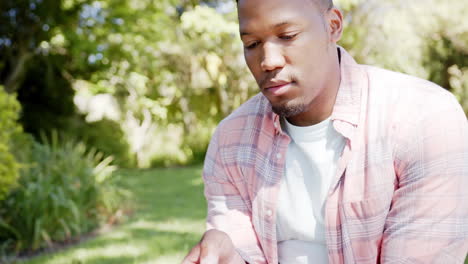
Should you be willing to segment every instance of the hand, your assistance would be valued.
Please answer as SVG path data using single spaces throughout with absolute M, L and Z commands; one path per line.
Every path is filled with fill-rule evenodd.
M 200 242 L 194 247 L 192 249 L 184 259 L 182 264 L 245 264 L 245 262 L 240 256 L 235 249 L 231 239 L 227 234 L 223 232 L 218 230 L 213 229 L 206 232 L 203 236 Z

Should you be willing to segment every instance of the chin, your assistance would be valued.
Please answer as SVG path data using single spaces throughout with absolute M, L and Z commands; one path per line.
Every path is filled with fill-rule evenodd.
M 307 110 L 307 106 L 302 103 L 298 103 L 288 102 L 284 104 L 272 104 L 272 108 L 273 112 L 283 117 L 290 117 L 295 116 L 304 112 Z

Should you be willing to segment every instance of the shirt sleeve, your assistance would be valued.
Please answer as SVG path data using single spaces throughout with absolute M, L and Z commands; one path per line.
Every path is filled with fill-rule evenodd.
M 468 249 L 468 124 L 465 114 L 456 100 L 451 94 L 447 94 L 423 109 L 413 115 L 409 113 L 400 130 L 398 137 L 395 154 L 395 167 L 398 179 L 398 186 L 394 193 L 390 211 L 386 221 L 381 251 L 381 263 L 464 263 Z
M 230 173 L 229 168 L 224 160 L 225 154 L 222 152 L 225 151 L 222 141 L 223 135 L 219 127 L 213 136 L 209 146 L 205 160 L 203 176 L 205 187 L 205 196 L 208 204 L 207 225 L 207 229 L 217 229 L 226 233 L 229 235 L 240 256 L 247 262 L 253 264 L 262 263 L 266 263 L 266 261 L 252 223 L 252 215 L 248 199 L 242 196 L 235 184 L 236 181 Z

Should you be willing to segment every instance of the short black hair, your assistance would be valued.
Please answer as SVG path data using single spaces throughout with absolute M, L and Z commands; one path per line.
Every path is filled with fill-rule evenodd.
M 333 8 L 334 4 L 333 5 L 333 0 L 311 0 L 314 1 L 318 4 L 324 7 L 328 10 L 332 8 Z M 236 0 L 236 3 L 238 3 L 238 0 Z

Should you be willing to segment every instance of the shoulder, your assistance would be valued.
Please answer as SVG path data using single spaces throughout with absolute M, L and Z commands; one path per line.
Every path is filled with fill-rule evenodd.
M 442 156 L 451 157 L 460 153 L 468 153 L 468 124 L 466 116 L 461 106 L 453 94 L 436 84 L 417 77 L 369 66 L 365 66 L 369 78 L 368 105 L 368 118 L 373 120 L 387 128 L 391 134 L 395 157 L 399 162 L 397 167 L 405 167 L 401 164 L 407 165 L 411 162 L 430 162 L 432 158 Z
M 384 95 L 394 103 L 402 103 L 411 105 L 414 107 L 420 107 L 429 106 L 433 107 L 430 103 L 437 102 L 438 105 L 451 104 L 456 103 L 455 97 L 445 89 L 434 83 L 417 77 L 372 66 L 362 66 L 365 67 L 368 74 L 370 91 L 374 95 Z
M 445 89 L 434 83 L 420 78 L 371 66 L 363 66 L 367 73 L 369 82 L 368 99 L 369 108 L 379 108 L 390 116 L 394 122 L 406 122 L 410 120 L 414 121 L 427 119 L 437 113 L 442 111 L 449 115 L 460 116 L 463 112 L 455 96 Z
M 368 134 L 389 143 L 394 151 L 400 154 L 412 149 L 408 154 L 415 154 L 415 150 L 426 150 L 430 144 L 437 144 L 436 148 L 454 143 L 450 138 L 455 138 L 464 142 L 463 138 L 468 136 L 468 123 L 464 112 L 454 95 L 438 85 L 429 81 L 416 77 L 371 66 L 359 65 L 367 72 L 368 86 L 364 102 L 365 106 L 365 117 L 363 121 L 366 125 Z M 425 140 L 431 138 L 433 140 Z

